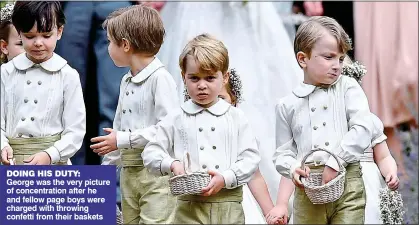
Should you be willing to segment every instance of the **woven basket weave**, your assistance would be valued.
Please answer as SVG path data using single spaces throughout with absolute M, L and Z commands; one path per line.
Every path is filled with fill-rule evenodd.
M 344 190 L 346 170 L 334 154 L 324 149 L 314 149 L 309 152 L 303 159 L 300 167 L 304 170 L 304 165 L 307 158 L 312 154 L 317 151 L 325 151 L 331 155 L 335 158 L 339 165 L 340 171 L 338 171 L 338 175 L 333 179 L 326 184 L 322 185 L 322 173 L 310 173 L 308 178 L 302 178 L 301 180 L 304 186 L 305 193 L 313 204 L 324 204 L 336 201 L 342 196 Z
M 184 159 L 183 163 L 186 174 L 172 177 L 169 181 L 170 190 L 173 195 L 196 195 L 202 193 L 202 189 L 208 185 L 210 181 L 211 177 L 208 173 L 200 172 L 191 172 L 190 163 L 190 158 L 189 153 L 185 153 Z

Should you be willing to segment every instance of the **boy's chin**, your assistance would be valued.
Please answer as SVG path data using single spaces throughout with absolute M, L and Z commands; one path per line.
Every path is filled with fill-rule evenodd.
M 216 103 L 217 99 L 217 98 L 213 99 L 210 99 L 212 100 L 208 99 L 203 100 L 201 99 L 193 99 L 194 102 L 199 105 L 203 107 L 207 107 L 211 106 Z

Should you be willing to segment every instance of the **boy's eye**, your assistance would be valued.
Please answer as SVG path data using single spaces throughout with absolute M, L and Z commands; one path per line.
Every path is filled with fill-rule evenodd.
M 333 58 L 330 56 L 324 56 L 324 58 L 329 59 Z
M 192 76 L 188 78 L 193 81 L 198 81 L 198 77 L 196 76 Z
M 213 80 L 217 78 L 214 76 L 208 76 L 207 79 L 209 80 Z

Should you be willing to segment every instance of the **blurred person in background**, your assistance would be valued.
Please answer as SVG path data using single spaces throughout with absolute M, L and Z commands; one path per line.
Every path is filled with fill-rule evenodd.
M 357 44 L 357 49 L 355 58 L 365 65 L 368 70 L 367 75 L 363 81 L 363 87 L 368 97 L 370 106 L 373 113 L 377 114 L 384 124 L 385 128 L 385 133 L 388 137 L 388 145 L 397 162 L 400 169 L 402 182 L 407 180 L 407 175 L 402 155 L 402 144 L 398 135 L 398 126 L 402 124 L 407 124 L 411 127 L 417 128 L 418 98 L 418 2 L 355 2 L 354 7 L 355 29 L 355 40 Z

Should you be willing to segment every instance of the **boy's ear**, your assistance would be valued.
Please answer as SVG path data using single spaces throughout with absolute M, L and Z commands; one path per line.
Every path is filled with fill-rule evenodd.
M 129 52 L 131 48 L 131 44 L 127 39 L 123 38 L 122 39 L 122 45 L 124 52 Z
M 62 26 L 61 27 L 57 29 L 57 36 L 58 36 L 57 40 L 60 40 L 61 39 L 64 28 L 64 25 Z
M 306 68 L 306 60 L 308 60 L 308 55 L 305 53 L 301 51 L 299 51 L 296 55 L 297 60 L 298 64 L 303 68 Z
M 230 73 L 228 70 L 223 76 L 223 84 L 226 85 L 229 81 Z
M 10 54 L 8 52 L 7 45 L 8 47 L 8 44 L 5 40 L 1 39 L 0 42 L 0 49 L 2 54 L 6 55 Z

